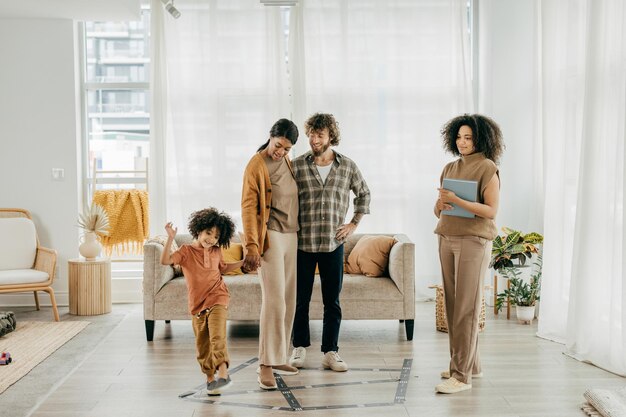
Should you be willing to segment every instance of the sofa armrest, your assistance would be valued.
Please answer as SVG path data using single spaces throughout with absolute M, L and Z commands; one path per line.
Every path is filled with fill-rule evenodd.
M 389 271 L 390 277 L 394 282 L 404 297 L 405 311 L 406 319 L 412 319 L 415 315 L 415 244 L 404 234 L 397 234 L 393 236 L 397 241 L 392 248 L 389 255 Z
M 174 269 L 169 265 L 162 265 L 160 261 L 163 250 L 162 244 L 149 242 L 149 243 L 144 244 L 144 263 L 143 280 L 144 302 L 147 296 L 151 295 L 152 297 L 158 293 L 161 288 L 174 278 Z
M 44 272 L 48 273 L 49 277 L 49 282 L 51 285 L 55 277 L 55 271 L 57 255 L 56 251 L 51 249 L 39 246 L 37 249 L 36 255 L 35 264 L 33 269 Z

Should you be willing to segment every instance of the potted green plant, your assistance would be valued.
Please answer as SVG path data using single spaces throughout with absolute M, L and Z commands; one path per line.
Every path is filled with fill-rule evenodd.
M 540 300 L 540 290 L 542 271 L 542 257 L 538 254 L 537 260 L 533 263 L 534 267 L 530 277 L 530 282 L 526 282 L 521 276 L 521 271 L 516 267 L 505 267 L 500 269 L 500 273 L 509 280 L 510 285 L 507 289 L 497 295 L 496 304 L 496 308 L 500 311 L 505 301 L 515 306 L 518 320 L 525 323 L 530 324 L 534 318 L 536 302 Z
M 496 310 L 500 312 L 506 300 L 511 305 L 515 305 L 518 313 L 518 319 L 524 322 L 530 323 L 534 317 L 536 303 L 539 299 L 539 290 L 542 260 L 539 255 L 534 265 L 535 267 L 531 275 L 530 283 L 523 279 L 521 268 L 525 267 L 528 259 L 532 258 L 533 254 L 539 254 L 538 244 L 543 243 L 543 236 L 535 232 L 524 234 L 520 231 L 503 226 L 504 235 L 496 237 L 493 241 L 490 266 L 496 270 L 499 275 L 509 280 L 508 289 L 503 292 L 496 294 Z
M 531 258 L 534 253 L 538 253 L 538 249 L 536 245 L 543 243 L 543 237 L 541 234 L 534 232 L 524 235 L 519 231 L 509 228 L 503 227 L 504 236 L 497 236 L 493 241 L 490 267 L 493 267 L 497 272 L 505 268 L 515 267 L 514 260 L 518 260 L 518 266 L 524 266 L 527 259 Z

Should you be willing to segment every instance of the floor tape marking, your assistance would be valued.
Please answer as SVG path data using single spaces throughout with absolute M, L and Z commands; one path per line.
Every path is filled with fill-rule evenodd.
M 293 411 L 302 411 L 302 407 L 291 391 L 280 375 L 275 374 L 275 378 L 277 383 L 278 388 Z
M 306 385 L 289 387 L 280 375 L 274 374 L 278 388 L 290 407 L 285 407 L 257 404 L 251 404 L 208 399 L 205 392 L 205 384 L 200 385 L 193 391 L 186 391 L 178 397 L 192 401 L 215 405 L 226 405 L 247 408 L 286 411 L 301 411 L 324 410 L 358 408 L 384 407 L 397 405 L 405 402 L 413 359 L 405 359 L 401 369 L 391 368 L 353 368 L 353 370 L 370 371 L 401 371 L 400 378 L 364 381 Z M 292 392 L 296 390 L 368 384 L 385 383 L 398 382 L 394 402 L 385 402 L 358 404 L 314 406 L 303 407 Z M 264 389 L 252 390 L 228 391 L 221 395 L 233 395 L 251 393 L 265 392 Z M 256 362 L 259 358 L 253 358 L 232 369 L 230 373 L 235 373 Z M 301 368 L 315 370 L 321 368 Z
M 406 395 L 412 364 L 413 359 L 404 359 L 403 366 L 398 384 L 394 401 L 394 403 L 399 404 L 404 403 L 406 399 Z

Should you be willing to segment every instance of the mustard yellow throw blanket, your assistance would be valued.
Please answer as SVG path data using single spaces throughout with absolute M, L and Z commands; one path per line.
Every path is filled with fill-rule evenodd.
M 92 202 L 103 207 L 107 213 L 109 221 L 109 235 L 100 237 L 105 254 L 110 257 L 114 250 L 117 255 L 129 254 L 141 254 L 143 250 L 143 244 L 149 233 L 148 195 L 146 190 L 125 189 L 123 190 L 96 190 Z

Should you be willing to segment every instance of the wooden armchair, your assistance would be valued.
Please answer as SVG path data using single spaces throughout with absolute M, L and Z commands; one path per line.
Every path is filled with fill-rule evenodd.
M 56 251 L 40 246 L 35 226 L 29 212 L 23 209 L 5 208 L 0 208 L 0 256 L 0 294 L 31 291 L 34 293 L 36 308 L 40 309 L 37 291 L 46 291 L 50 296 L 55 320 L 59 322 L 59 315 L 53 290 L 51 286 L 54 281 L 57 255 Z

